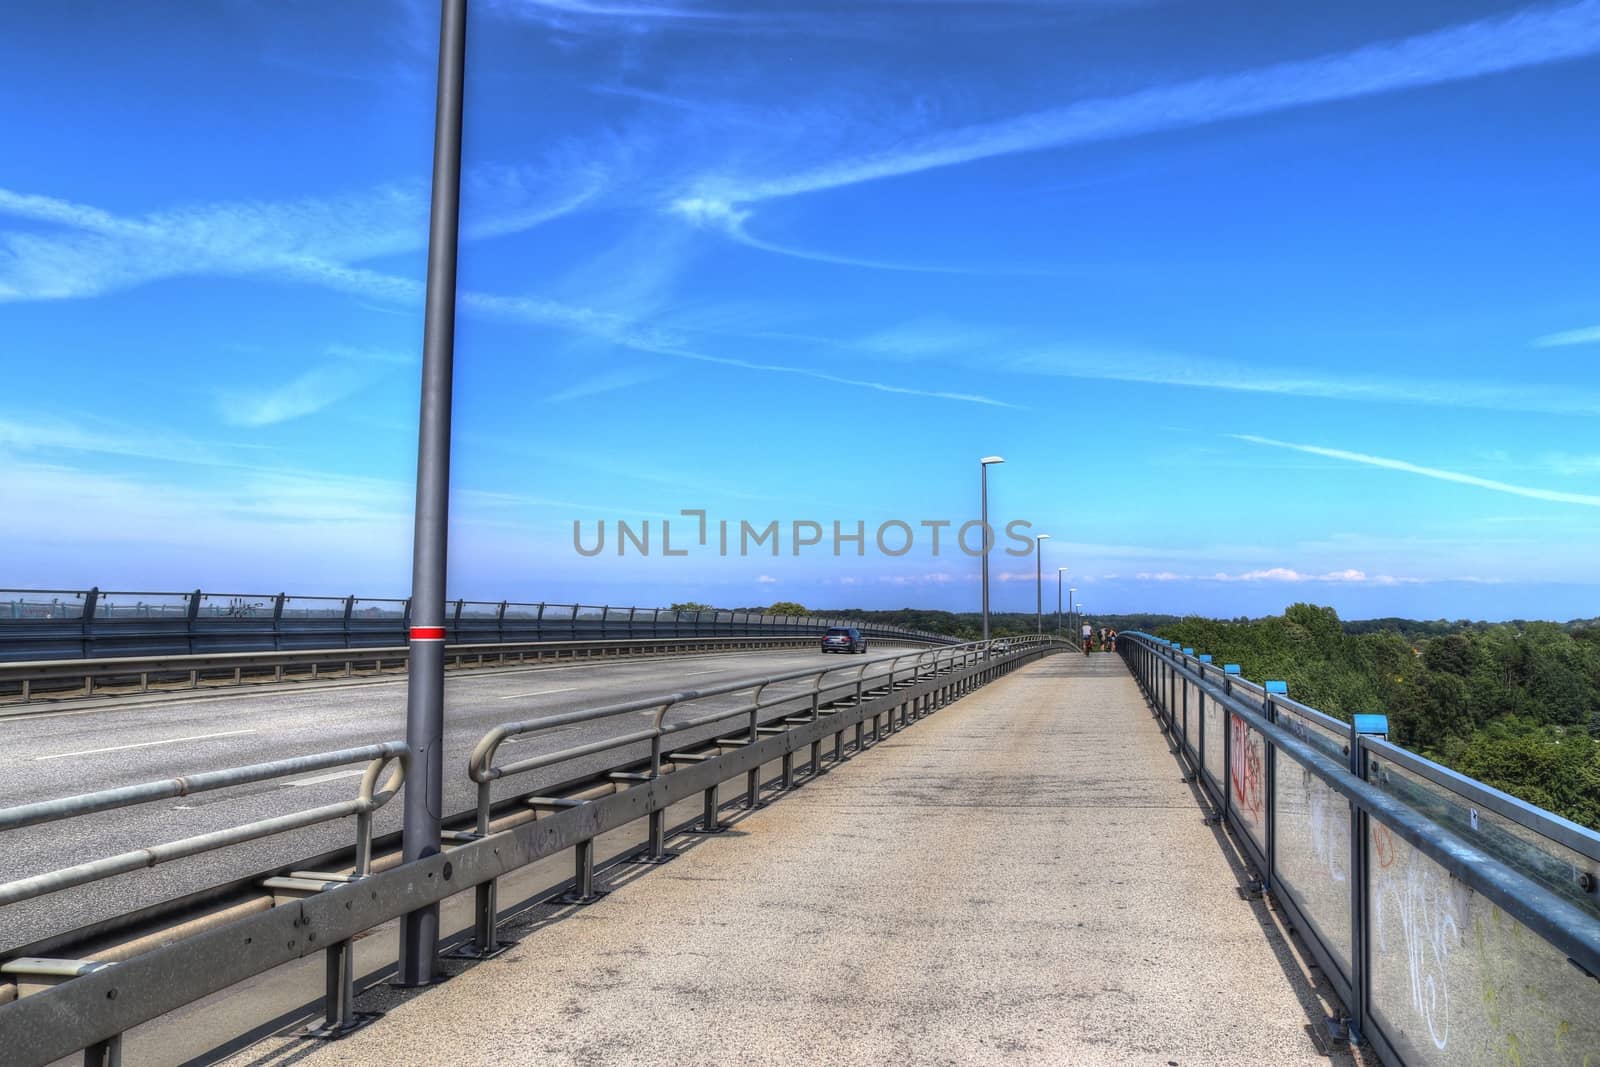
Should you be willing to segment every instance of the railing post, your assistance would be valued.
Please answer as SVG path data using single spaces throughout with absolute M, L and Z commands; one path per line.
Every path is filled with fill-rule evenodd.
M 1367 927 L 1370 899 L 1366 844 L 1370 832 L 1368 814 L 1352 802 L 1349 806 L 1351 814 L 1350 862 L 1351 878 L 1352 963 L 1351 986 L 1352 991 L 1351 1018 L 1345 1021 L 1351 1046 L 1360 1044 L 1369 1017 L 1371 944 Z M 1388 730 L 1387 716 L 1380 714 L 1355 714 L 1351 726 L 1349 740 L 1350 772 L 1365 781 L 1365 755 L 1362 739 L 1369 736 L 1386 739 Z
M 1221 795 L 1220 820 L 1225 823 L 1231 801 L 1232 765 L 1233 761 L 1233 733 L 1234 729 L 1233 716 L 1225 704 L 1220 707 L 1222 714 L 1223 773 L 1220 791 Z M 1240 674 L 1241 669 L 1239 664 L 1224 664 L 1223 693 L 1231 696 L 1233 677 Z
M 80 640 L 82 657 L 86 659 L 92 657 L 93 632 L 98 603 L 99 593 L 98 587 L 93 587 L 85 593 L 83 609 L 80 621 L 81 640 Z M 25 694 L 24 700 L 28 699 Z
M 1271 891 L 1276 868 L 1276 817 L 1275 788 L 1277 749 L 1269 739 L 1263 739 L 1267 755 L 1265 773 L 1265 838 L 1266 869 L 1262 874 L 1263 888 Z M 1277 707 L 1273 697 L 1277 695 L 1287 695 L 1287 684 L 1283 681 L 1268 680 L 1264 683 L 1265 697 L 1263 712 L 1268 721 L 1274 724 L 1278 722 Z
M 122 1061 L 121 1051 L 122 1035 L 118 1034 L 84 1049 L 83 1058 L 84 1067 L 121 1067 Z

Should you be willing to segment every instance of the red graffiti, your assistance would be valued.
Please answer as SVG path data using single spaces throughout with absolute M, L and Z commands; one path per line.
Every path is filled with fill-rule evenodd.
M 1241 720 L 1234 717 L 1232 721 L 1231 756 L 1231 776 L 1236 806 L 1248 811 L 1259 818 L 1262 813 L 1262 771 L 1260 757 L 1255 747 L 1248 743 L 1248 726 Z
M 1380 867 L 1387 868 L 1395 861 L 1395 846 L 1392 833 L 1388 828 L 1380 824 L 1375 824 L 1372 828 L 1372 843 L 1374 853 L 1378 860 Z

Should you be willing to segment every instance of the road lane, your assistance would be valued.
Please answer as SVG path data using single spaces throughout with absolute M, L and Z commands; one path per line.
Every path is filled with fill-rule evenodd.
M 0 806 L 401 738 L 405 719 L 405 678 L 310 691 L 244 691 L 114 709 L 98 714 L 44 714 L 0 723 L 7 743 L 0 747 Z M 669 660 L 454 672 L 446 677 L 445 814 L 468 810 L 475 801 L 475 787 L 466 774 L 467 756 L 480 738 L 497 723 L 547 716 L 671 692 L 814 667 L 843 680 L 865 665 L 870 675 L 886 669 L 894 649 L 845 660 L 810 650 L 682 657 Z M 0 880 L 24 877 L 75 863 L 354 797 L 360 767 L 305 777 L 261 783 L 11 832 Z M 104 918 L 352 843 L 354 821 L 347 819 L 113 878 L 108 881 L 0 909 L 0 951 Z M 652 711 L 596 723 L 578 724 L 516 739 L 515 760 L 637 730 L 650 722 Z M 527 792 L 648 752 L 643 744 L 633 753 L 606 753 L 496 784 L 496 796 Z M 749 691 L 699 700 L 673 712 L 668 724 L 749 702 Z M 374 830 L 380 834 L 399 829 L 401 805 L 396 801 L 377 814 Z M 739 725 L 731 721 L 672 739 L 675 749 Z M 767 698 L 806 691 L 808 679 L 768 687 Z M 561 684 L 528 689 L 534 670 Z

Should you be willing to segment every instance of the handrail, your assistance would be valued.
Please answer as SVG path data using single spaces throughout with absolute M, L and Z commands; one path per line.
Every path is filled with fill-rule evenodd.
M 20 704 L 34 700 L 33 683 L 81 677 L 92 695 L 94 679 L 138 677 L 141 693 L 148 690 L 152 674 L 189 675 L 190 688 L 198 688 L 202 673 L 235 671 L 231 684 L 246 684 L 241 671 L 273 669 L 273 681 L 281 680 L 283 669 L 309 665 L 313 667 L 344 665 L 347 677 L 359 663 L 406 662 L 410 651 L 406 645 L 388 645 L 183 654 L 155 654 L 106 658 L 0 661 L 0 682 L 15 687 L 7 696 L 20 696 Z M 813 635 L 766 634 L 569 640 L 513 641 L 446 645 L 447 666 L 475 658 L 480 665 L 491 657 L 502 662 L 515 655 L 519 664 L 531 655 L 537 658 L 597 658 L 614 653 L 625 655 L 726 650 L 802 647 L 816 640 Z M 911 642 L 911 637 L 876 638 L 888 642 Z
M 1271 748 L 1293 760 L 1346 799 L 1365 816 L 1374 817 L 1423 854 L 1568 957 L 1591 976 L 1600 975 L 1600 917 L 1584 909 L 1508 863 L 1353 771 L 1371 740 L 1352 728 L 1349 739 L 1355 763 L 1343 765 L 1269 716 L 1276 695 L 1251 683 L 1250 691 L 1264 696 L 1261 708 L 1240 699 L 1230 690 L 1241 678 L 1227 673 L 1221 686 L 1202 660 L 1162 639 L 1136 632 L 1119 633 L 1127 653 L 1136 648 L 1160 658 L 1171 679 L 1180 679 L 1264 739 Z M 1153 698 L 1170 717 L 1161 686 L 1149 686 Z M 1394 747 L 1384 744 L 1384 755 L 1391 755 Z
M 161 947 L 112 961 L 22 958 L 0 963 L 1 972 L 33 987 L 0 1007 L 0 1044 L 22 1065 L 49 1063 L 77 1048 L 96 1062 L 115 1058 L 124 1031 L 285 962 L 322 951 L 327 956 L 326 1022 L 311 1034 L 335 1037 L 355 1026 L 353 939 L 384 922 L 472 887 L 475 893 L 474 952 L 495 952 L 496 883 L 506 874 L 564 850 L 575 850 L 577 903 L 587 902 L 592 881 L 596 837 L 641 818 L 650 820 L 649 861 L 662 861 L 666 811 L 679 800 L 702 792 L 707 797 L 708 824 L 717 825 L 715 796 L 720 783 L 744 772 L 755 787 L 761 766 L 780 757 L 784 764 L 783 789 L 791 788 L 791 754 L 809 743 L 812 774 L 821 773 L 821 738 L 834 734 L 834 760 L 842 759 L 842 731 L 854 725 L 857 753 L 863 751 L 863 725 L 870 720 L 874 742 L 880 739 L 880 716 L 903 729 L 971 691 L 1060 646 L 1051 637 L 1009 639 L 1009 653 L 996 655 L 998 641 L 908 651 L 826 667 L 812 667 L 649 698 L 708 696 L 755 689 L 737 708 L 670 724 L 657 717 L 650 728 L 656 739 L 740 714 L 751 714 L 750 740 L 740 733 L 710 741 L 723 751 L 665 775 L 646 776 L 641 761 L 628 761 L 596 772 L 594 780 L 637 784 L 590 803 L 580 783 L 565 784 L 559 797 L 520 796 L 521 803 L 550 813 L 538 830 L 512 819 L 491 834 L 451 831 L 442 853 L 374 870 L 366 864 L 371 840 L 359 845 L 355 874 L 295 872 L 262 880 L 277 905 L 194 930 Z M 803 699 L 812 693 L 811 716 L 788 716 L 781 734 L 759 724 L 759 708 Z M 626 714 L 625 704 L 511 725 L 539 728 Z M 520 769 L 521 763 L 495 768 L 492 745 L 479 742 L 481 786 Z M 194 789 L 195 778 L 132 786 L 138 802 L 157 799 L 177 788 Z M 112 800 L 93 794 L 64 803 L 74 816 L 104 809 Z M 38 824 L 45 813 L 37 809 L 2 813 L 8 827 Z M 228 783 L 260 778 L 283 763 L 234 770 Z M 770 686 L 797 677 L 815 680 L 802 691 L 770 695 Z M 853 691 L 858 699 L 821 705 L 822 696 Z M 372 795 L 377 773 L 369 768 L 362 795 Z M 300 758 L 323 762 L 362 750 Z M 569 758 L 588 750 L 580 745 L 561 754 Z M 202 786 L 219 787 L 225 782 L 197 779 Z
M 151 782 L 0 809 L 0 832 L 167 799 L 368 761 L 356 798 L 144 848 L 0 884 L 0 907 L 166 862 L 353 815 L 357 817 L 357 871 L 364 874 L 370 858 L 370 819 L 402 788 L 410 755 L 408 746 L 400 740 Z M 378 785 L 385 766 L 395 764 L 386 781 Z
M 675 691 L 572 712 L 496 725 L 477 743 L 468 761 L 468 775 L 479 786 L 478 833 L 488 833 L 490 814 L 490 788 L 494 780 L 551 766 L 568 760 L 646 741 L 652 742 L 651 775 L 660 775 L 661 741 L 665 736 L 748 715 L 753 719 L 763 709 L 809 696 L 819 698 L 827 690 L 822 680 L 833 672 L 855 669 L 858 694 L 868 668 L 888 662 L 889 668 L 884 680 L 892 687 L 900 661 L 915 658 L 914 679 L 939 671 L 940 656 L 949 655 L 953 667 L 957 659 L 967 662 L 979 652 L 992 652 L 994 645 L 1007 640 L 1015 651 L 1049 642 L 1050 638 L 1026 637 L 974 642 L 873 658 L 863 663 L 819 669 L 815 666 L 751 679 L 742 679 L 702 689 Z M 656 712 L 650 727 L 564 750 L 536 755 L 501 767 L 493 764 L 499 748 L 509 738 L 651 710 Z M 752 702 L 672 725 L 663 724 L 671 709 L 680 704 L 754 689 L 756 694 Z M 771 685 L 807 678 L 816 679 L 809 689 L 762 702 L 762 692 Z M 931 670 L 921 661 L 932 656 Z

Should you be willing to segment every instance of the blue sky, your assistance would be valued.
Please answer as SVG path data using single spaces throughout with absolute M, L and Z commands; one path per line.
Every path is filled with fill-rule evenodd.
M 1600 2 L 1287 5 L 1124 0 L 874 0 L 716 5 L 685 0 L 479 0 L 471 15 L 455 422 L 451 595 L 623 603 L 977 606 L 977 560 L 929 550 L 924 522 L 975 518 L 979 456 L 1004 455 L 991 477 L 991 517 L 1045 531 L 1044 572 L 1064 566 L 1090 609 L 1264 614 L 1299 599 L 1334 604 L 1345 616 L 1568 617 L 1600 614 L 1600 282 L 1594 101 L 1600 89 Z M 0 49 L 0 353 L 8 388 L 0 408 L 0 586 L 406 593 L 438 12 L 426 3 L 218 3 L 59 3 L 11 11 Z M 732 521 L 866 524 L 869 552 L 735 555 L 660 556 L 659 527 L 685 509 Z M 652 524 L 652 556 L 576 553 L 572 525 Z M 996 555 L 996 608 L 1032 610 L 1034 561 Z M 896 518 L 920 533 L 912 552 L 890 558 L 870 549 L 873 529 Z

